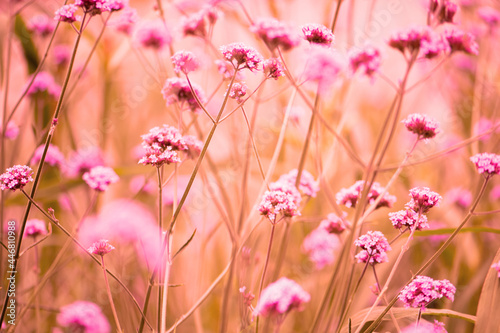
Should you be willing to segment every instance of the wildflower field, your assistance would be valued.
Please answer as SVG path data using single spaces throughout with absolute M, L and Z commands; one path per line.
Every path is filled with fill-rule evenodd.
M 489 0 L 316 0 L 0 0 L 0 22 L 0 332 L 106 333 L 113 332 L 359 332 L 458 332 L 499 333 L 500 295 L 500 63 L 498 59 L 500 28 L 500 2 Z

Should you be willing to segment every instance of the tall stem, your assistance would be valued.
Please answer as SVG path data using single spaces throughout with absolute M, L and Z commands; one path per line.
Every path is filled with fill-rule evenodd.
M 117 326 L 117 330 L 119 333 L 123 332 L 122 328 L 121 328 L 116 309 L 114 303 L 110 288 L 104 261 L 104 257 L 105 256 L 101 255 L 101 264 L 104 276 L 107 293 L 114 319 Z

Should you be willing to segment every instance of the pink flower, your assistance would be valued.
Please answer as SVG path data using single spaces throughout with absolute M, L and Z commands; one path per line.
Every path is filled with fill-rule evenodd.
M 421 44 L 420 52 L 422 56 L 428 59 L 432 59 L 443 54 L 446 54 L 450 52 L 450 47 L 446 39 L 442 36 L 435 33 L 431 33 L 428 39 L 423 40 Z
M 64 156 L 57 146 L 49 144 L 48 150 L 45 159 L 45 163 L 55 167 L 61 167 L 65 162 Z M 30 161 L 30 165 L 36 165 L 41 159 L 45 146 L 46 145 L 40 145 L 35 151 Z
M 136 9 L 128 7 L 126 7 L 122 12 L 120 16 L 114 21 L 113 22 L 113 26 L 119 31 L 127 35 L 130 35 L 132 28 L 138 20 L 139 18 Z
M 5 138 L 13 140 L 14 139 L 18 136 L 19 132 L 19 127 L 15 122 L 11 120 L 7 124 L 4 135 L 5 137 Z M 1 133 L 2 128 L 0 126 L 0 135 Z
M 143 142 L 142 144 L 144 148 L 150 148 L 156 146 L 161 149 L 165 149 L 169 147 L 173 150 L 186 150 L 187 148 L 184 138 L 181 134 L 177 128 L 165 124 L 161 127 L 155 127 L 149 130 L 148 134 L 141 135 Z
M 444 35 L 451 49 L 451 53 L 456 52 L 463 52 L 467 54 L 473 55 L 477 55 L 479 52 L 479 47 L 475 40 L 474 36 L 472 34 L 463 32 L 457 28 L 453 28 L 455 29 L 445 31 Z
M 492 7 L 484 6 L 480 7 L 477 11 L 478 16 L 487 24 L 492 28 L 497 26 L 500 22 L 500 12 Z
M 259 18 L 249 29 L 264 41 L 271 50 L 273 50 L 278 47 L 282 50 L 286 51 L 298 45 L 300 42 L 299 36 L 295 34 L 291 27 L 284 23 L 277 20 L 273 18 Z
M 87 184 L 88 186 L 97 191 L 105 191 L 110 184 L 118 182 L 119 178 L 112 168 L 101 166 L 96 166 L 91 169 L 87 172 L 83 174 L 83 179 Z
M 400 230 L 404 227 L 411 229 L 415 228 L 415 230 L 421 230 L 424 228 L 429 228 L 427 221 L 427 217 L 414 211 L 410 209 L 405 209 L 397 212 L 389 213 L 389 218 L 395 228 Z
M 29 182 L 33 181 L 32 175 L 34 171 L 29 167 L 25 165 L 15 165 L 12 167 L 7 169 L 4 173 L 0 175 L 0 189 L 3 190 L 9 189 L 15 191 L 18 189 L 23 189 Z
M 314 178 L 307 170 L 302 170 L 301 177 L 299 186 L 299 190 L 305 195 L 311 197 L 316 197 L 316 195 L 319 190 L 319 183 Z M 277 182 L 285 183 L 295 188 L 296 177 L 297 179 L 298 170 L 293 168 L 289 173 L 281 175 Z
M 186 154 L 187 152 L 188 157 L 193 159 L 197 158 L 200 154 L 203 147 L 203 143 L 194 136 L 188 135 L 189 136 L 184 136 L 183 138 L 187 147 Z
M 309 58 L 306 66 L 305 75 L 306 79 L 318 82 L 319 88 L 322 93 L 325 93 L 333 84 L 338 78 L 345 65 L 344 61 L 338 53 L 327 48 L 317 46 L 312 48 L 309 53 Z
M 166 105 L 168 106 L 176 102 L 181 104 L 181 108 L 185 102 L 189 108 L 193 112 L 198 112 L 201 108 L 195 98 L 187 80 L 182 78 L 173 77 L 166 80 L 165 84 L 162 90 L 163 97 L 166 101 Z M 197 84 L 193 83 L 192 82 L 192 86 L 195 93 L 199 100 L 202 104 L 206 103 L 206 99 L 202 90 Z
M 53 20 L 51 20 L 48 16 L 44 15 L 36 15 L 29 20 L 28 25 L 28 29 L 41 36 L 42 37 L 46 37 L 50 35 L 54 30 L 55 26 Z
M 277 218 L 280 214 L 283 217 L 292 217 L 300 214 L 297 207 L 296 202 L 296 197 L 289 193 L 285 192 L 281 190 L 271 190 L 264 193 L 262 200 L 258 207 L 258 209 L 262 215 L 266 216 L 273 224 L 279 222 Z
M 306 24 L 306 25 L 302 26 L 302 31 L 304 35 L 305 40 L 306 40 L 312 44 L 317 44 L 327 46 L 329 47 L 336 40 L 331 30 L 323 25 L 314 23 Z
M 496 271 L 497 269 L 498 274 L 498 278 L 500 278 L 500 261 L 497 262 L 493 264 L 492 264 L 491 268 L 495 269 Z
M 380 52 L 377 48 L 367 45 L 360 49 L 351 49 L 348 55 L 349 59 L 350 67 L 353 73 L 357 72 L 359 68 L 367 76 L 371 77 L 377 72 L 381 62 L 381 57 Z
M 432 191 L 426 187 L 416 187 L 410 190 L 410 194 L 411 200 L 405 206 L 405 207 L 414 211 L 418 213 L 424 214 L 428 212 L 431 208 L 439 204 L 442 198 L 438 193 Z
M 284 76 L 285 75 L 283 66 L 279 60 L 275 58 L 268 58 L 270 59 L 266 59 L 263 63 L 263 70 L 265 74 L 266 74 L 268 78 L 272 78 L 276 80 L 280 77 Z
M 419 139 L 428 139 L 432 138 L 439 132 L 438 127 L 439 129 L 439 124 L 433 119 L 427 115 L 415 113 L 416 114 L 410 114 L 406 119 L 401 122 L 406 126 L 407 130 L 417 135 Z
M 235 69 L 240 69 L 247 68 L 251 71 L 258 70 L 258 66 L 263 60 L 262 56 L 253 48 L 247 46 L 242 43 L 233 43 L 231 44 L 225 45 L 220 48 L 224 58 L 231 63 L 232 63 Z
M 72 332 L 97 333 L 109 333 L 111 330 L 109 323 L 99 307 L 95 303 L 84 301 L 77 301 L 61 308 L 60 312 L 57 316 L 57 323 Z
M 94 146 L 88 147 L 83 147 L 71 153 L 69 158 L 67 160 L 63 170 L 68 177 L 75 177 L 88 171 L 94 167 L 104 165 L 104 160 L 102 152 L 99 148 Z
M 231 80 L 234 74 L 235 70 L 234 66 L 230 63 L 226 61 L 222 60 L 216 60 L 215 63 L 217 67 L 218 71 L 223 77 L 226 80 Z M 244 80 L 244 76 L 242 72 L 240 71 L 236 72 L 236 76 L 235 80 L 239 81 L 243 81 Z
M 481 117 L 476 124 L 474 124 L 473 128 L 473 132 L 474 136 L 480 135 L 483 134 L 491 129 L 494 125 L 493 121 L 492 121 L 487 118 Z M 490 140 L 491 134 L 487 134 L 489 135 L 484 135 L 479 138 L 479 140 L 484 141 Z
M 284 277 L 283 277 L 275 282 L 270 284 L 263 290 L 260 298 L 254 311 L 254 316 L 279 316 L 284 315 L 295 309 L 301 311 L 306 303 L 310 302 L 310 295 L 298 284 L 294 281 Z
M 335 259 L 334 252 L 339 248 L 340 244 L 339 238 L 336 234 L 330 233 L 321 225 L 312 231 L 304 240 L 302 244 L 302 249 L 309 257 L 309 258 L 315 265 L 318 270 L 333 263 Z
M 114 247 L 108 243 L 108 240 L 102 239 L 96 242 L 95 242 L 89 247 L 87 251 L 92 254 L 102 256 L 109 253 L 116 248 Z
M 482 153 L 472 156 L 470 159 L 475 165 L 479 174 L 484 174 L 488 177 L 500 173 L 500 155 L 495 154 L 491 153 Z
M 55 17 L 54 19 L 61 22 L 73 23 L 73 22 L 77 21 L 77 17 L 75 15 L 76 10 L 77 11 L 78 7 L 73 4 L 68 4 L 70 5 L 64 5 L 55 12 Z
M 110 9 L 108 5 L 108 0 L 75 0 L 75 5 L 82 8 L 85 12 L 90 14 L 91 15 L 98 15 L 102 13 L 104 11 L 110 11 Z
M 162 22 L 158 21 L 153 21 L 142 25 L 137 31 L 135 37 L 142 47 L 147 48 L 151 48 L 155 50 L 161 50 L 164 46 L 172 43 L 172 38 L 169 32 Z
M 66 65 L 69 61 L 71 56 L 71 51 L 69 47 L 65 45 L 56 45 L 53 50 L 54 62 L 57 66 L 62 66 Z
M 239 104 L 243 101 L 243 97 L 246 95 L 247 87 L 244 83 L 236 82 L 231 86 L 231 89 L 229 93 L 229 97 L 236 100 Z
M 106 0 L 106 2 L 108 10 L 112 12 L 119 11 L 127 7 L 128 5 L 128 0 Z
M 179 51 L 174 54 L 171 58 L 174 65 L 174 72 L 178 73 L 182 72 L 187 75 L 189 73 L 198 69 L 199 65 L 199 62 L 195 55 L 191 52 L 182 50 L 184 51 Z
M 337 203 L 345 206 L 349 208 L 355 208 L 359 198 L 361 197 L 362 192 L 365 182 L 364 180 L 360 180 L 350 187 L 341 189 L 336 195 Z M 368 194 L 367 199 L 369 204 L 373 204 L 384 190 L 384 189 L 378 182 L 374 182 Z M 376 208 L 387 207 L 391 208 L 396 200 L 396 197 L 386 192 L 383 197 L 377 205 Z
M 389 42 L 389 46 L 397 49 L 403 53 L 408 52 L 410 55 L 414 53 L 419 51 L 424 41 L 430 41 L 432 31 L 429 27 L 425 26 L 418 26 L 416 27 L 412 27 L 405 30 L 399 31 L 394 33 L 390 38 Z
M 453 23 L 453 19 L 458 9 L 458 6 L 454 3 L 450 2 L 452 1 L 445 0 L 442 5 L 438 14 L 438 18 L 441 24 L 446 22 L 449 23 Z
M 339 234 L 341 233 L 347 228 L 343 218 L 340 217 L 334 213 L 331 213 L 327 215 L 326 219 L 322 220 L 320 224 L 320 227 L 326 230 L 327 232 L 335 234 Z
M 166 149 L 160 149 L 153 147 L 146 149 L 144 156 L 140 159 L 138 163 L 146 165 L 152 165 L 157 167 L 161 166 L 165 164 L 177 163 L 181 162 L 181 161 L 176 151 L 173 151 L 171 147 L 167 147 Z
M 367 234 L 360 236 L 356 241 L 355 239 L 354 245 L 360 247 L 361 250 L 355 257 L 359 263 L 366 263 L 368 262 L 373 265 L 380 263 L 387 262 L 388 258 L 386 252 L 391 250 L 391 247 L 382 232 L 378 231 L 368 231 Z
M 455 204 L 463 208 L 467 208 L 472 202 L 472 195 L 470 191 L 459 187 L 455 187 L 455 188 L 450 189 L 444 196 L 447 202 Z
M 60 96 L 61 91 L 61 87 L 56 83 L 52 75 L 47 72 L 41 71 L 35 78 L 32 84 L 28 90 L 28 95 L 33 96 L 39 93 L 46 93 L 50 96 L 56 99 Z
M 495 185 L 497 186 L 494 186 L 490 193 L 490 196 L 489 196 L 492 201 L 500 199 L 500 185 Z
M 44 221 L 39 219 L 29 219 L 31 220 L 27 220 L 24 232 L 25 236 L 30 236 L 34 238 L 41 235 L 47 235 L 48 231 L 46 225 Z
M 406 327 L 401 330 L 401 333 L 447 333 L 446 328 L 445 330 L 444 324 L 436 320 L 435 319 L 433 324 L 424 320 L 420 320 L 419 323 L 415 323 Z
M 447 280 L 433 280 L 432 278 L 425 276 L 417 276 L 411 283 L 404 287 L 398 297 L 403 302 L 405 307 L 409 307 L 425 309 L 428 304 L 435 300 L 445 297 L 453 301 L 456 288 Z

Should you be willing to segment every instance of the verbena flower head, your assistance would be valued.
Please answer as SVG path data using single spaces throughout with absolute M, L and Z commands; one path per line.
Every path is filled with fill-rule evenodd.
M 270 59 L 266 59 L 263 63 L 263 70 L 266 75 L 268 78 L 272 78 L 276 80 L 280 77 L 284 76 L 285 75 L 283 66 L 279 60 L 275 58 L 268 58 Z
M 180 103 L 182 108 L 185 103 L 189 109 L 193 112 L 199 112 L 201 108 L 193 94 L 188 82 L 186 79 L 176 77 L 167 79 L 163 88 L 162 93 L 167 105 L 168 106 L 174 103 Z M 206 103 L 206 99 L 201 87 L 194 83 L 191 84 L 195 93 L 199 100 L 202 104 Z
M 251 71 L 258 70 L 259 65 L 263 61 L 263 57 L 253 48 L 246 45 L 242 43 L 230 43 L 232 44 L 225 45 L 220 48 L 224 58 L 226 60 L 233 64 L 234 68 L 239 69 L 247 68 Z
M 334 42 L 335 38 L 331 30 L 325 26 L 321 24 L 312 23 L 302 26 L 302 31 L 304 35 L 305 40 L 306 40 L 312 44 L 316 44 L 330 47 Z
M 110 244 L 109 244 L 108 240 L 102 239 L 96 242 L 95 242 L 89 247 L 87 251 L 92 254 L 103 256 L 108 253 L 115 249 L 115 247 Z
M 327 231 L 327 232 L 335 234 L 339 234 L 343 232 L 347 227 L 346 224 L 343 219 L 334 213 L 331 213 L 327 215 L 326 219 L 322 220 L 320 224 L 320 228 L 321 227 Z
M 29 89 L 28 88 L 27 95 L 34 96 L 39 93 L 46 93 L 53 98 L 56 99 L 60 96 L 61 91 L 61 87 L 56 83 L 52 75 L 47 72 L 42 71 L 38 73 Z
M 439 131 L 439 124 L 435 120 L 428 116 L 423 114 L 415 113 L 409 115 L 406 119 L 401 122 L 406 126 L 407 130 L 417 135 L 418 135 L 419 139 L 429 139 L 434 137 Z
M 438 193 L 432 191 L 426 187 L 416 187 L 410 190 L 410 195 L 411 199 L 409 203 L 406 204 L 406 208 L 410 209 L 418 213 L 424 214 L 428 212 L 431 208 L 439 204 L 442 198 Z
M 487 6 L 482 6 L 484 7 L 480 7 L 477 11 L 477 14 L 484 22 L 490 26 L 490 28 L 493 28 L 499 25 L 500 21 L 500 12 L 494 8 Z
M 389 213 L 389 218 L 395 228 L 400 230 L 404 228 L 404 227 L 417 230 L 421 230 L 424 228 L 430 228 L 427 222 L 427 218 L 424 214 L 420 214 L 410 209 L 401 210 L 396 212 Z
M 350 187 L 341 189 L 336 195 L 336 199 L 338 204 L 344 205 L 349 208 L 355 208 L 359 198 L 361 197 L 363 189 L 365 182 L 364 180 L 360 180 Z M 374 182 L 367 196 L 368 203 L 371 204 L 375 202 L 380 195 L 384 190 L 384 189 L 378 182 Z M 392 207 L 396 200 L 396 197 L 386 192 L 380 201 L 375 208 L 388 207 Z
M 229 97 L 236 100 L 240 104 L 243 100 L 243 98 L 246 94 L 247 90 L 247 86 L 242 82 L 235 82 L 231 87 L 230 91 L 229 92 Z
M 231 80 L 234 74 L 235 70 L 234 66 L 232 63 L 222 60 L 216 60 L 215 63 L 217 67 L 218 71 L 223 77 L 226 80 Z M 241 71 L 236 72 L 236 76 L 235 80 L 239 81 L 243 81 L 245 77 Z
M 421 46 L 420 52 L 423 57 L 428 59 L 432 59 L 440 55 L 450 53 L 450 46 L 446 40 L 443 36 L 433 32 L 429 35 L 429 38 L 422 41 Z
M 320 226 L 312 231 L 304 240 L 302 244 L 302 251 L 308 254 L 309 258 L 315 265 L 318 270 L 324 267 L 333 263 L 335 259 L 334 252 L 340 245 L 339 237 L 336 234 L 330 233 L 324 228 L 320 224 Z
M 177 73 L 183 72 L 181 73 L 187 74 L 198 69 L 199 67 L 199 62 L 196 56 L 191 52 L 182 50 L 177 52 L 171 57 L 174 67 L 174 71 Z
M 46 225 L 44 221 L 39 219 L 29 219 L 31 220 L 27 220 L 25 228 L 25 233 L 24 231 L 25 236 L 35 237 L 39 236 L 43 236 L 48 234 L 48 231 Z
M 453 23 L 453 19 L 458 9 L 458 6 L 454 3 L 450 1 L 446 0 L 445 0 L 442 5 L 439 11 L 438 16 L 440 23 Z
M 118 19 L 113 21 L 113 27 L 117 30 L 127 35 L 131 35 L 132 29 L 135 24 L 139 19 L 136 9 L 128 7 L 126 7 L 119 16 Z
M 70 5 L 64 5 L 58 9 L 56 10 L 54 19 L 61 22 L 72 23 L 78 20 L 78 16 L 75 16 L 75 13 L 78 9 L 77 5 L 72 4 L 68 4 Z
M 15 165 L 7 169 L 4 173 L 0 175 L 0 187 L 2 191 L 7 189 L 15 191 L 19 189 L 23 189 L 29 182 L 33 181 L 32 175 L 34 171 L 29 167 L 25 165 Z
M 147 148 L 157 146 L 161 149 L 165 149 L 169 147 L 173 150 L 186 150 L 187 148 L 184 138 L 181 134 L 177 128 L 165 124 L 161 127 L 155 127 L 149 130 L 148 134 L 141 135 L 143 142 L 142 144 L 144 148 Z
M 473 55 L 477 55 L 479 52 L 479 47 L 473 35 L 462 31 L 457 28 L 453 28 L 445 31 L 444 35 L 450 47 L 451 53 L 456 52 L 463 52 L 467 54 Z
M 14 139 L 18 136 L 19 132 L 19 127 L 15 122 L 11 120 L 7 124 L 4 135 L 6 139 Z M 1 134 L 2 129 L 2 125 L 0 123 L 0 136 L 2 133 Z
M 184 36 L 192 36 L 205 37 L 207 34 L 207 24 L 204 16 L 202 12 L 198 12 L 185 17 L 181 21 L 181 25 Z
M 316 195 L 319 190 L 319 183 L 314 178 L 314 176 L 306 170 L 303 170 L 301 174 L 299 189 L 304 195 L 311 197 L 316 197 Z M 277 182 L 282 182 L 287 184 L 295 188 L 296 178 L 297 178 L 298 170 L 294 169 L 286 174 L 281 175 Z
M 29 30 L 42 37 L 46 37 L 50 35 L 54 30 L 55 26 L 54 22 L 48 16 L 44 15 L 36 15 L 30 19 L 27 26 Z
M 69 61 L 71 56 L 71 51 L 67 45 L 55 45 L 53 49 L 53 57 L 55 65 L 59 66 L 63 66 L 67 64 L 68 64 Z
M 65 160 L 64 156 L 57 146 L 49 144 L 48 150 L 45 159 L 45 163 L 55 167 L 60 167 L 65 164 Z M 30 161 L 30 165 L 37 165 L 40 160 L 44 151 L 45 145 L 40 145 L 35 151 Z
M 97 191 L 104 191 L 108 188 L 110 184 L 118 182 L 119 178 L 112 168 L 101 166 L 96 166 L 91 169 L 87 172 L 83 174 L 83 179 L 87 184 L 88 186 Z
M 327 48 L 317 46 L 312 48 L 308 54 L 309 55 L 305 72 L 305 79 L 317 82 L 321 93 L 326 93 L 331 86 L 338 78 L 340 73 L 345 67 L 345 62 L 339 53 Z
M 266 43 L 271 50 L 275 50 L 278 46 L 281 50 L 286 51 L 291 49 L 299 44 L 300 42 L 299 36 L 296 34 L 290 26 L 273 18 L 260 18 L 249 28 L 253 32 Z
M 57 316 L 57 323 L 61 326 L 66 328 L 72 332 L 97 333 L 109 333 L 111 330 L 109 323 L 99 306 L 91 302 L 83 301 L 77 301 L 61 308 L 60 312 Z
M 183 137 L 184 140 L 187 147 L 187 148 L 186 152 L 188 157 L 193 159 L 197 158 L 200 154 L 203 147 L 203 142 L 199 140 L 194 136 L 190 135 L 188 135 Z
M 112 12 L 119 11 L 127 7 L 129 1 L 127 0 L 106 0 L 107 5 L 107 9 Z
M 360 247 L 361 250 L 355 257 L 359 263 L 366 263 L 368 262 L 373 265 L 380 263 L 387 262 L 388 258 L 386 252 L 392 250 L 386 238 L 381 231 L 368 231 L 367 234 L 360 236 L 356 241 L 355 239 L 354 245 Z
M 110 11 L 110 9 L 108 5 L 108 0 L 75 0 L 75 5 L 82 8 L 84 12 L 85 12 L 91 15 L 98 15 L 105 11 Z
M 403 53 L 407 52 L 410 54 L 412 54 L 419 51 L 424 41 L 430 41 L 432 31 L 429 27 L 425 26 L 418 26 L 416 27 L 412 27 L 394 33 L 390 38 L 389 42 L 389 46 L 397 49 Z
M 417 323 L 414 323 L 406 327 L 401 330 L 401 333 L 447 333 L 447 331 L 444 326 L 444 323 L 434 320 L 434 324 L 426 321 L 422 320 Z
M 498 278 L 500 278 L 500 261 L 497 262 L 493 264 L 492 264 L 491 268 L 495 269 L 498 273 Z
M 298 210 L 298 206 L 296 204 L 296 196 L 281 190 L 271 190 L 264 193 L 262 200 L 258 207 L 258 209 L 262 215 L 266 216 L 272 223 L 276 223 L 280 221 L 276 219 L 281 215 L 283 217 L 292 217 L 300 214 Z
M 88 171 L 96 166 L 104 165 L 104 159 L 102 151 L 98 147 L 94 146 L 87 147 L 82 147 L 76 151 L 72 152 L 67 160 L 63 170 L 68 177 L 75 177 L 80 175 Z
M 164 164 L 178 163 L 182 161 L 181 160 L 178 155 L 176 151 L 173 151 L 171 147 L 164 149 L 160 149 L 152 147 L 146 150 L 143 157 L 139 160 L 139 164 L 150 165 L 157 166 L 158 167 Z
M 479 174 L 483 174 L 487 177 L 498 174 L 500 173 L 500 155 L 495 154 L 491 153 L 481 153 L 473 156 L 469 159 L 474 163 Z
M 417 276 L 411 283 L 404 287 L 398 297 L 403 302 L 406 307 L 418 308 L 425 309 L 428 304 L 435 300 L 445 297 L 453 301 L 456 288 L 447 280 L 433 280 L 432 278 L 425 276 Z
M 275 282 L 270 284 L 263 290 L 260 298 L 254 311 L 254 316 L 275 317 L 284 315 L 293 310 L 301 311 L 306 303 L 310 302 L 310 295 L 298 284 L 296 282 L 285 277 L 283 277 Z
M 450 203 L 452 203 L 459 206 L 459 207 L 466 208 L 471 204 L 473 199 L 472 194 L 469 190 L 459 187 L 455 187 L 451 189 L 444 195 L 445 200 Z
M 367 45 L 362 48 L 354 48 L 350 50 L 348 55 L 350 68 L 354 74 L 359 70 L 369 77 L 372 77 L 378 70 L 380 66 L 381 62 L 381 57 L 380 52 L 377 48 Z
M 144 24 L 140 27 L 138 29 L 135 37 L 142 47 L 146 48 L 150 48 L 156 50 L 160 50 L 167 45 L 172 44 L 172 38 L 169 32 L 162 22 L 157 21 L 153 21 Z

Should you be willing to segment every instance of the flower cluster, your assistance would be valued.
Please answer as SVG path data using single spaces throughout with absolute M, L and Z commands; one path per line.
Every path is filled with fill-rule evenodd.
M 425 309 L 426 306 L 433 301 L 445 297 L 453 301 L 456 290 L 455 286 L 453 286 L 449 280 L 433 280 L 432 278 L 425 276 L 418 276 L 402 290 L 398 297 L 402 301 L 406 307 L 418 308 Z
M 482 153 L 472 156 L 470 159 L 476 167 L 479 174 L 483 174 L 488 177 L 500 173 L 500 155 L 495 154 L 491 153 Z
M 389 218 L 395 228 L 400 230 L 404 227 L 411 228 L 409 229 L 415 228 L 415 230 L 421 230 L 429 227 L 426 216 L 418 213 L 410 209 L 401 210 L 396 212 L 389 213 Z
M 64 156 L 57 146 L 50 144 L 49 145 L 45 159 L 45 163 L 55 167 L 61 167 L 65 162 Z M 40 145 L 35 151 L 30 161 L 30 165 L 36 165 L 41 159 L 45 146 L 46 145 Z
M 7 169 L 4 173 L 0 175 L 0 189 L 3 190 L 9 189 L 15 191 L 18 189 L 22 189 L 28 182 L 33 181 L 32 176 L 33 172 L 31 168 L 25 165 L 15 165 L 12 167 Z
M 275 58 L 268 58 L 270 59 L 266 59 L 263 63 L 263 70 L 265 74 L 268 78 L 272 78 L 276 80 L 280 77 L 284 76 L 285 75 L 282 63 L 277 59 Z
M 433 119 L 427 115 L 415 113 L 416 114 L 410 114 L 406 119 L 401 122 L 406 126 L 407 130 L 417 135 L 419 139 L 428 139 L 432 138 L 439 132 L 438 127 L 439 129 L 439 124 Z
M 345 220 L 334 213 L 331 213 L 327 215 L 326 219 L 322 220 L 320 224 L 320 227 L 324 228 L 327 232 L 335 234 L 339 234 L 343 232 L 347 227 L 345 222 L 343 221 Z
M 27 92 L 29 96 L 35 96 L 38 94 L 46 93 L 53 98 L 56 99 L 60 96 L 61 92 L 61 88 L 55 81 L 52 75 L 47 72 L 41 71 L 35 78 L 32 84 L 29 88 Z
M 304 304 L 310 302 L 310 295 L 298 284 L 296 282 L 285 277 L 283 277 L 267 286 L 263 291 L 254 312 L 254 316 L 277 316 L 284 315 L 295 309 L 299 310 L 299 311 L 303 309 Z
M 118 182 L 119 178 L 118 176 L 112 168 L 101 166 L 96 166 L 91 169 L 87 172 L 83 174 L 83 179 L 87 184 L 90 187 L 95 190 L 100 192 L 104 191 L 108 188 L 110 184 Z
M 83 147 L 71 153 L 65 164 L 64 169 L 65 174 L 69 177 L 75 177 L 84 173 L 97 166 L 104 165 L 104 159 L 102 151 L 97 147 L 92 146 L 88 147 Z
M 369 263 L 372 265 L 379 263 L 387 262 L 388 258 L 386 252 L 392 250 L 386 238 L 381 231 L 368 231 L 367 234 L 360 236 L 356 241 L 355 239 L 354 245 L 359 247 L 362 249 L 355 257 L 359 263 Z
M 302 245 L 302 249 L 309 257 L 309 258 L 315 265 L 318 270 L 333 263 L 335 259 L 334 252 L 340 245 L 339 237 L 335 234 L 330 232 L 321 224 L 318 228 L 314 229 L 304 240 Z
M 61 22 L 72 23 L 78 20 L 78 18 L 75 14 L 75 13 L 78 9 L 78 7 L 73 4 L 67 4 L 69 5 L 64 5 L 58 9 L 56 10 L 54 19 Z
M 44 15 L 37 15 L 30 19 L 30 20 L 28 24 L 28 29 L 33 32 L 42 37 L 46 37 L 50 35 L 54 30 L 55 26 L 53 20 L 51 20 L 48 16 Z
M 108 240 L 102 239 L 96 242 L 95 242 L 89 247 L 87 251 L 92 254 L 96 255 L 103 256 L 107 254 L 115 249 L 115 247 L 110 244 L 109 244 Z
M 139 19 L 137 12 L 134 8 L 127 7 L 127 8 L 123 10 L 123 11 L 116 21 L 113 21 L 113 27 L 118 31 L 123 33 L 127 35 L 131 35 L 132 29 L 135 24 Z
M 457 28 L 445 31 L 444 36 L 449 45 L 451 52 L 463 52 L 467 54 L 473 55 L 477 55 L 479 52 L 479 47 L 473 35 L 462 31 Z
M 497 269 L 498 274 L 498 278 L 500 278 L 500 261 L 497 262 L 493 264 L 492 264 L 491 268 L 495 269 L 496 271 Z
M 181 104 L 181 108 L 185 103 L 189 109 L 193 112 L 199 112 L 200 109 L 201 111 L 201 107 L 198 103 L 195 96 L 193 94 L 193 90 L 196 95 L 198 99 L 202 104 L 206 103 L 206 99 L 204 94 L 201 88 L 196 84 L 192 83 L 191 85 L 193 89 L 192 91 L 189 83 L 186 79 L 174 77 L 167 79 L 163 88 L 161 91 L 166 102 L 167 107 L 168 106 L 176 102 Z
M 306 40 L 312 44 L 316 44 L 330 47 L 335 40 L 335 38 L 331 30 L 323 25 L 314 23 L 306 24 L 306 25 L 302 26 L 302 31 L 304 35 L 305 40 Z
M 240 69 L 247 68 L 251 71 L 258 70 L 259 65 L 263 61 L 263 57 L 253 48 L 246 45 L 242 43 L 230 43 L 232 44 L 225 45 L 220 48 L 221 51 L 225 60 L 229 61 L 235 69 Z
M 156 50 L 160 50 L 167 45 L 172 44 L 172 37 L 167 29 L 162 22 L 157 21 L 153 21 L 144 24 L 136 31 L 135 38 L 143 48 L 150 48 Z
M 300 42 L 299 36 L 295 34 L 291 27 L 284 23 L 277 20 L 273 18 L 260 18 L 251 26 L 250 30 L 255 33 L 258 37 L 262 39 L 271 50 L 273 50 L 279 47 L 281 50 L 286 51 L 291 49 L 297 46 Z
M 263 196 L 262 200 L 258 207 L 258 209 L 262 215 L 266 216 L 273 224 L 279 222 L 277 218 L 280 214 L 284 217 L 292 217 L 300 214 L 298 210 L 298 206 L 296 203 L 298 197 L 290 192 L 286 192 L 282 190 L 278 189 L 275 190 L 271 189 L 270 191 L 266 191 Z M 297 193 L 299 192 L 295 190 Z
M 307 170 L 303 170 L 301 174 L 300 181 L 298 188 L 304 195 L 311 197 L 316 197 L 316 195 L 319 190 L 319 183 L 314 178 Z M 292 187 L 295 187 L 298 171 L 296 168 L 285 174 L 281 175 L 276 183 L 282 183 L 287 184 Z
M 94 303 L 85 301 L 77 301 L 61 308 L 60 312 L 57 316 L 57 321 L 59 325 L 66 328 L 71 332 L 82 332 L 105 333 L 111 332 L 111 328 L 109 323 L 99 307 L 99 306 Z
M 421 319 L 418 323 L 414 323 L 406 327 L 401 330 L 401 333 L 447 333 L 447 331 L 444 326 L 444 323 L 434 320 L 434 323 L 432 323 L 422 320 Z
M 338 204 L 344 205 L 349 208 L 355 208 L 359 198 L 361 197 L 365 183 L 365 180 L 360 180 L 350 187 L 346 189 L 347 188 L 342 188 L 336 195 L 336 199 Z M 369 204 L 373 204 L 384 191 L 384 189 L 378 182 L 374 182 L 367 195 L 367 200 Z M 386 192 L 375 208 L 387 207 L 391 208 L 396 200 L 395 196 L 391 195 Z
M 487 24 L 492 28 L 498 26 L 500 22 L 500 12 L 497 10 L 491 7 L 487 6 L 483 6 L 477 10 L 477 15 Z
M 353 74 L 360 70 L 369 77 L 372 77 L 378 70 L 380 66 L 381 62 L 381 57 L 380 52 L 377 48 L 367 45 L 359 49 L 354 48 L 350 50 L 348 55 L 349 59 L 349 64 Z
M 309 58 L 306 66 L 305 75 L 306 79 L 318 82 L 319 88 L 321 93 L 325 93 L 333 84 L 337 79 L 342 70 L 345 68 L 345 62 L 339 53 L 327 48 L 316 46 L 317 47 L 312 47 L 309 53 Z
M 411 200 L 406 205 L 407 208 L 411 209 L 416 212 L 424 214 L 428 212 L 431 208 L 439 204 L 442 198 L 438 193 L 432 191 L 426 187 L 417 187 L 410 190 L 410 194 Z
M 247 91 L 247 87 L 244 83 L 240 82 L 235 82 L 231 87 L 230 91 L 229 92 L 229 97 L 236 100 L 239 104 L 243 101 L 243 97 L 245 96 Z
M 187 51 L 177 51 L 171 58 L 174 66 L 174 70 L 177 74 L 181 72 L 187 75 L 189 73 L 198 69 L 199 67 L 199 62 L 195 55 L 191 52 Z
M 47 235 L 48 231 L 46 225 L 44 221 L 39 219 L 29 219 L 31 220 L 27 220 L 24 232 L 25 236 L 29 236 L 34 238 L 41 235 Z
M 220 15 L 218 9 L 215 7 L 207 5 L 197 12 L 188 16 L 184 17 L 181 23 L 181 28 L 184 36 L 195 36 L 203 38 L 207 36 L 208 32 L 208 26 L 214 25 Z

